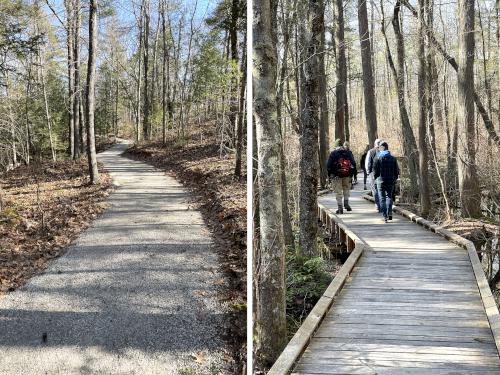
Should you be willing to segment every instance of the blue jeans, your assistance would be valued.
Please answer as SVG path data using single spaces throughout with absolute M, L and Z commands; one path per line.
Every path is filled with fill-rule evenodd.
M 377 185 L 373 176 L 373 173 L 370 174 L 371 178 L 370 186 L 372 194 L 372 195 L 374 199 L 379 212 L 380 212 L 380 207 L 378 190 Z
M 384 217 L 392 216 L 392 205 L 393 203 L 392 198 L 394 187 L 394 183 L 389 183 L 377 182 L 376 184 L 378 192 L 379 203 L 380 210 Z

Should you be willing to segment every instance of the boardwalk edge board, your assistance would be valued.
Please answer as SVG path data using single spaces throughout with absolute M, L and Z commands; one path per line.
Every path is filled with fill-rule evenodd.
M 393 210 L 409 220 L 418 224 L 429 230 L 466 249 L 469 257 L 483 304 L 495 342 L 499 354 L 500 356 L 500 314 L 482 267 L 474 245 L 472 242 L 462 237 L 407 210 L 397 206 L 393 206 Z M 369 201 L 374 202 L 374 198 L 366 194 L 361 197 Z
M 363 252 L 368 245 L 346 226 L 340 218 L 333 214 L 322 204 L 318 203 L 318 216 L 330 229 L 334 222 L 354 244 L 354 249 L 335 277 L 295 334 L 285 348 L 267 374 L 270 375 L 284 375 L 290 373 L 306 348 L 317 329 L 330 309 L 335 299 L 338 295 L 361 256 Z

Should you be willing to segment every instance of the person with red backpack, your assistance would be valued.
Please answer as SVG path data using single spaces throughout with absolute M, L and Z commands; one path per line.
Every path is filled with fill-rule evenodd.
M 335 148 L 330 155 L 327 164 L 327 170 L 332 186 L 332 187 L 336 194 L 336 198 L 338 206 L 337 214 L 343 214 L 344 207 L 348 211 L 353 211 L 349 205 L 349 197 L 351 186 L 351 182 L 352 176 L 357 174 L 356 164 L 351 152 L 348 151 L 342 146 L 340 138 L 335 141 Z

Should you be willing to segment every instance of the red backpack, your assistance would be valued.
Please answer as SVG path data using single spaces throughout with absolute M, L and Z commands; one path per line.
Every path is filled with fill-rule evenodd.
M 338 162 L 337 175 L 340 177 L 349 177 L 351 174 L 351 170 L 353 166 L 349 158 L 341 157 Z

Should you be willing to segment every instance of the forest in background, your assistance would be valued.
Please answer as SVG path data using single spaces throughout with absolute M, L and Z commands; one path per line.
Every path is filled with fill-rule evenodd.
M 498 2 L 466 0 L 446 3 L 438 0 L 340 1 L 259 0 L 254 2 L 254 74 L 253 81 L 256 136 L 255 190 L 254 205 L 255 349 L 257 369 L 265 369 L 273 363 L 287 342 L 287 315 L 293 308 L 293 301 L 298 298 L 303 304 L 306 296 L 291 296 L 290 291 L 297 291 L 296 283 L 303 283 L 312 277 L 323 284 L 325 248 L 318 227 L 317 192 L 327 186 L 326 161 L 335 140 L 349 141 L 358 165 L 362 152 L 378 138 L 385 140 L 402 167 L 400 204 L 415 212 L 475 241 L 492 288 L 498 292 L 500 260 L 498 252 L 500 191 L 499 179 L 500 115 Z M 297 256 L 312 260 L 300 263 L 297 271 Z
M 240 175 L 244 130 L 244 64 L 245 4 L 239 1 L 206 2 L 156 1 L 145 0 L 140 2 L 104 1 L 98 3 L 98 28 L 96 32 L 96 45 L 92 49 L 96 54 L 95 97 L 95 135 L 98 140 L 113 136 L 142 141 L 161 139 L 165 144 L 167 137 L 186 138 L 192 126 L 202 126 L 211 121 L 217 125 L 216 135 L 222 154 L 235 153 L 235 174 Z M 20 163 L 29 164 L 35 155 L 54 160 L 69 157 L 75 159 L 85 152 L 87 143 L 87 80 L 89 47 L 89 3 L 76 0 L 54 1 L 5 1 L 1 1 L 0 72 L 2 122 L 0 126 L 0 166 L 2 170 L 12 169 Z

